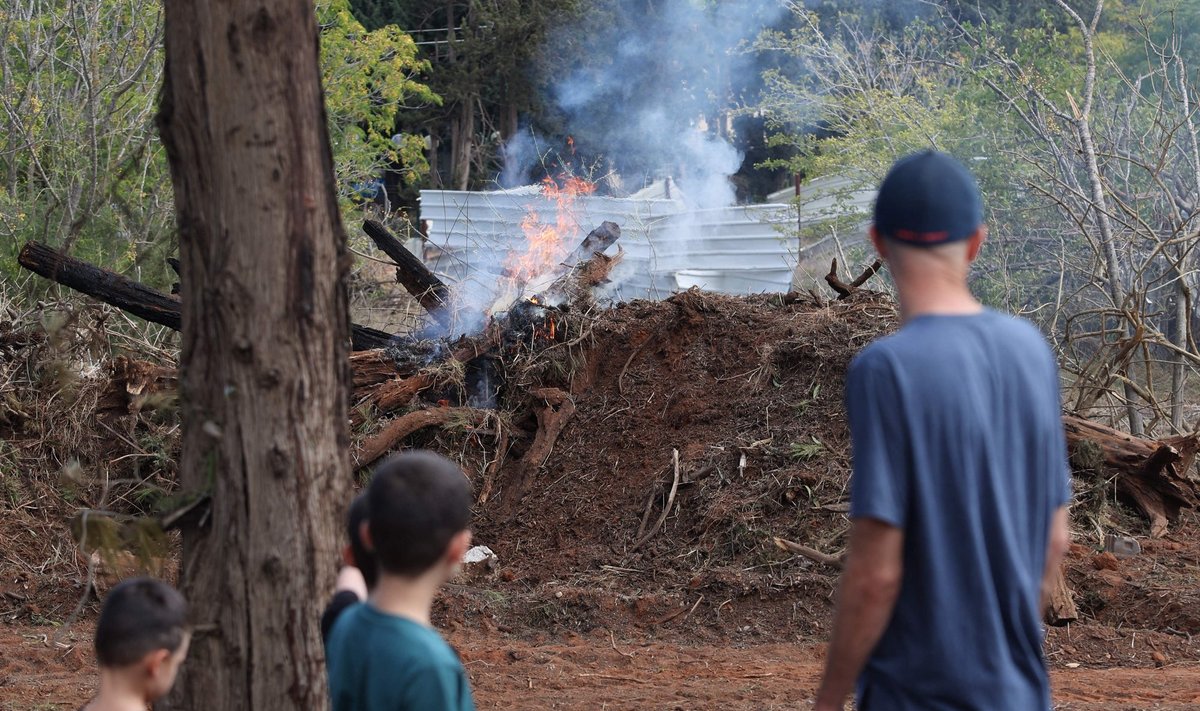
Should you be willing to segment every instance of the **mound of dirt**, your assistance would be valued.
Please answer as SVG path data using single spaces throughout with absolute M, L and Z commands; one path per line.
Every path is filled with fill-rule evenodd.
M 775 535 L 835 553 L 843 546 L 849 438 L 842 401 L 843 375 L 850 359 L 870 340 L 895 327 L 898 315 L 890 302 L 868 293 L 840 302 L 787 301 L 777 296 L 733 297 L 688 291 L 661 302 L 633 302 L 604 313 L 591 331 L 592 346 L 573 372 L 556 383 L 569 392 L 575 411 L 540 467 L 531 472 L 505 467 L 495 499 L 479 512 L 478 532 L 509 564 L 509 571 L 532 583 L 611 571 L 665 581 L 674 578 L 696 594 L 762 589 L 791 584 L 811 563 L 779 551 L 771 541 Z

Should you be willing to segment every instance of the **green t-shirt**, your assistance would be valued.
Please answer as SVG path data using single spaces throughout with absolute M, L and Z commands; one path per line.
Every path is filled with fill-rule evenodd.
M 327 662 L 333 711 L 474 711 L 474 705 L 465 671 L 456 654 L 435 630 L 405 618 L 380 612 L 368 603 L 353 605 L 341 615 L 333 627 L 327 645 Z

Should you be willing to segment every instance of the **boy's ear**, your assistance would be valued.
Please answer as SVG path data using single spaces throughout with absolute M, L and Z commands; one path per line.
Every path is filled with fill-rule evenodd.
M 356 567 L 358 566 L 357 562 L 354 557 L 353 550 L 351 546 L 347 544 L 342 548 L 342 560 L 345 565 Z
M 142 665 L 147 677 L 152 678 L 156 677 L 160 672 L 171 656 L 171 652 L 164 648 L 147 653 L 143 658 Z
M 472 532 L 469 530 L 463 530 L 454 536 L 451 540 L 447 548 L 446 555 L 446 559 L 449 564 L 456 566 L 461 564 L 463 558 L 470 547 L 472 539 Z
M 359 531 L 359 536 L 364 548 L 369 551 L 374 551 L 373 541 L 370 534 L 369 521 L 364 521 L 360 524 Z

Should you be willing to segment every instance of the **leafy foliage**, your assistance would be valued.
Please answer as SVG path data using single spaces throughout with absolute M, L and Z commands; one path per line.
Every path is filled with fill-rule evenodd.
M 317 7 L 317 17 L 322 30 L 321 59 L 331 137 L 340 191 L 346 197 L 361 191 L 361 186 L 377 178 L 385 166 L 397 165 L 406 182 L 413 182 L 428 169 L 422 139 L 417 135 L 394 132 L 401 111 L 419 106 L 439 105 L 442 100 L 417 78 L 429 69 L 429 63 L 420 59 L 413 39 L 394 25 L 386 25 L 368 32 L 351 12 L 349 0 L 322 0 Z
M 162 77 L 162 12 L 159 0 L 98 0 L 86 3 L 62 0 L 11 0 L 0 7 L 0 195 L 0 273 L 17 274 L 16 253 L 28 239 L 60 246 L 81 258 L 120 272 L 134 272 L 139 279 L 162 289 L 175 278 L 166 267 L 165 257 L 174 251 L 174 216 L 169 173 L 153 121 Z M 398 113 L 415 105 L 435 105 L 439 99 L 417 78 L 429 66 L 419 58 L 414 41 L 394 26 L 367 32 L 351 14 L 347 0 L 324 0 L 316 7 L 322 31 L 322 66 L 338 186 L 346 199 L 376 178 L 384 165 L 400 166 L 405 180 L 414 181 L 427 170 L 421 137 L 395 132 Z

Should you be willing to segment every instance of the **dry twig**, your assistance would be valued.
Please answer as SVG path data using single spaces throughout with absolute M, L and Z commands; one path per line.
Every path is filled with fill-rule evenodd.
M 800 555 L 813 561 L 840 570 L 844 566 L 845 554 L 834 556 L 786 539 L 774 537 L 773 542 L 779 548 L 788 552 Z

